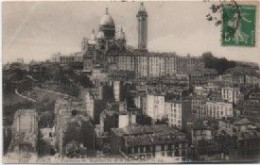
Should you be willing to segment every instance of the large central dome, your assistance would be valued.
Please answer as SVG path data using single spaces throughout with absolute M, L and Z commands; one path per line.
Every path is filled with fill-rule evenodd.
M 100 22 L 100 25 L 99 30 L 103 32 L 104 34 L 106 39 L 113 39 L 115 36 L 115 26 L 113 18 L 109 15 L 108 10 L 108 8 L 106 8 L 106 13 L 102 18 Z
M 109 15 L 108 10 L 106 7 L 106 13 L 102 18 L 100 22 L 100 26 L 115 27 L 115 26 L 113 18 Z

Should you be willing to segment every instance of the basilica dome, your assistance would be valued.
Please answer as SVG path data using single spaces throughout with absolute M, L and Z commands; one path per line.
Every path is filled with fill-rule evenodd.
M 112 17 L 109 15 L 108 10 L 109 9 L 106 9 L 106 13 L 102 18 L 100 22 L 100 26 L 103 27 L 101 26 L 108 27 L 115 27 L 114 21 Z

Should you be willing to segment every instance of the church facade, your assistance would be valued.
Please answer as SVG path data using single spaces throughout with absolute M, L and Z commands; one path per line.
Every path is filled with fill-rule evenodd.
M 168 76 L 176 74 L 185 74 L 194 71 L 194 69 L 204 69 L 204 63 L 202 59 L 198 57 L 189 57 L 191 56 L 183 57 L 179 56 L 174 53 L 161 53 L 149 52 L 147 48 L 148 38 L 148 14 L 142 2 L 136 16 L 138 23 L 138 45 L 136 49 L 129 46 L 126 43 L 125 33 L 122 28 L 119 32 L 116 32 L 116 28 L 115 23 L 107 8 L 105 15 L 101 19 L 97 32 L 97 33 L 93 30 L 92 34 L 89 39 L 84 38 L 82 42 L 83 64 L 83 72 L 86 72 L 90 74 L 95 66 L 103 67 L 105 71 L 111 65 L 116 66 L 116 70 L 127 71 L 134 71 L 137 78 L 142 77 L 155 77 Z

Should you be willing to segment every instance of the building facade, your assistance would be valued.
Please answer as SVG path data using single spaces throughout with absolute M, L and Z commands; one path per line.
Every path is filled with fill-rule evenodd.
M 233 117 L 233 107 L 232 103 L 225 102 L 221 101 L 208 100 L 206 103 L 206 111 L 207 117 L 210 117 L 216 119 L 220 119 L 224 118 Z
M 186 134 L 179 131 L 166 125 L 155 125 L 151 126 L 131 126 L 119 129 L 112 129 L 112 142 L 111 140 L 112 148 L 112 153 L 118 153 L 129 158 L 138 160 L 143 159 L 169 157 L 167 158 L 182 157 L 186 157 L 189 151 L 187 146 L 189 146 Z
M 12 127 L 12 139 L 10 144 L 8 150 L 12 152 L 16 152 L 21 151 L 25 153 L 36 153 L 37 151 L 38 137 L 38 114 L 35 109 L 21 109 L 16 112 L 14 116 L 14 121 Z
M 168 125 L 171 127 L 176 127 L 180 129 L 184 128 L 187 126 L 187 122 L 191 119 L 191 104 L 189 99 L 174 99 L 170 100 L 167 100 L 165 103 L 165 110 L 167 114 L 168 118 Z
M 205 96 L 193 96 L 191 100 L 191 107 L 192 115 L 194 119 L 205 119 L 207 116 L 206 101 L 207 100 Z
M 149 93 L 151 94 L 147 94 L 146 99 L 146 109 L 145 114 L 150 117 L 154 120 L 160 120 L 164 118 L 162 117 L 167 117 L 165 110 L 165 96 L 163 94 Z
M 239 103 L 237 102 L 242 99 L 242 95 L 240 91 L 240 88 L 238 87 L 222 87 L 221 92 L 222 99 L 227 100 L 227 101 L 235 104 Z

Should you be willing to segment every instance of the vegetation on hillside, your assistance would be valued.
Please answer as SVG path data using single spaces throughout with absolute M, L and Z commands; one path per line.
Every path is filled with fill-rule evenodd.
M 211 52 L 205 52 L 207 53 L 203 53 L 202 57 L 204 60 L 206 69 L 207 68 L 214 69 L 219 73 L 217 74 L 222 74 L 228 69 L 233 68 L 235 67 L 237 63 L 236 62 L 231 60 L 227 60 L 226 58 L 218 58 L 214 56 L 213 55 Z

